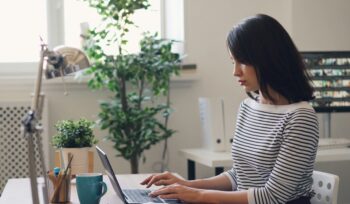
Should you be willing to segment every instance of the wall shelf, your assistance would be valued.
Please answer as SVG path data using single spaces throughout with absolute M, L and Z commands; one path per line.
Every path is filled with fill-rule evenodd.
M 314 51 L 310 52 L 300 52 L 303 58 L 307 69 L 310 74 L 311 79 L 315 88 L 315 99 L 311 102 L 313 106 L 317 112 L 345 112 L 350 111 L 350 51 Z

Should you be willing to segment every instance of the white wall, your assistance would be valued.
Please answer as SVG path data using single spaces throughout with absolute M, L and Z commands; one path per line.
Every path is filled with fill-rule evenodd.
M 231 104 L 227 111 L 234 121 L 239 103 L 246 96 L 232 76 L 232 66 L 225 45 L 226 36 L 231 27 L 244 17 L 258 13 L 267 13 L 280 21 L 290 34 L 299 48 L 307 50 L 350 50 L 350 44 L 350 29 L 348 25 L 350 21 L 350 15 L 346 9 L 350 8 L 350 1 L 344 0 L 311 0 L 307 1 L 299 0 L 253 0 L 249 1 L 241 0 L 188 0 L 184 2 L 185 14 L 185 49 L 188 56 L 185 62 L 197 64 L 197 80 L 189 81 L 178 81 L 172 82 L 172 103 L 175 111 L 170 120 L 170 127 L 178 131 L 169 141 L 170 162 L 169 169 L 187 178 L 186 161 L 179 153 L 179 149 L 197 147 L 201 146 L 198 106 L 197 98 L 201 96 L 219 97 L 224 96 Z M 53 126 L 58 120 L 83 117 L 94 120 L 99 110 L 97 100 L 107 98 L 107 93 L 90 91 L 85 84 L 68 84 L 70 95 L 64 97 L 62 85 L 57 80 L 57 83 L 45 83 L 43 89 L 49 101 L 49 110 L 50 136 L 55 134 Z M 17 98 L 27 99 L 34 86 L 33 79 L 27 81 L 24 86 L 20 85 L 21 81 L 1 80 L 0 98 L 6 99 Z M 113 166 L 117 169 L 117 173 L 126 173 L 130 171 L 129 163 L 123 159 L 114 157 L 116 153 L 110 142 L 101 140 L 105 134 L 97 129 L 96 133 L 100 140 L 99 145 L 103 147 L 111 157 Z M 350 137 L 343 133 L 350 132 L 350 128 L 347 122 L 350 118 L 348 113 L 332 114 L 334 121 L 332 125 L 332 134 L 337 137 L 344 136 Z M 141 172 L 153 172 L 157 169 L 156 162 L 161 159 L 162 144 L 158 144 L 146 152 L 147 162 L 141 165 Z M 200 165 L 196 167 L 198 177 L 205 177 L 213 175 L 214 170 Z M 103 171 L 98 159 L 96 157 L 96 171 Z M 348 170 L 349 164 L 342 164 Z M 12 88 L 8 86 L 8 82 L 12 84 Z M 345 197 L 341 199 L 350 201 Z M 234 122 L 232 121 L 232 131 Z M 345 177 L 345 181 L 350 179 Z
M 191 0 L 185 2 L 185 50 L 188 55 L 187 62 L 197 63 L 199 79 L 192 86 L 192 93 L 194 97 L 190 102 L 192 107 L 197 107 L 186 112 L 191 113 L 192 124 L 181 128 L 193 128 L 186 131 L 191 133 L 190 138 L 186 140 L 182 140 L 183 145 L 190 146 L 198 146 L 201 142 L 198 120 L 197 98 L 200 96 L 213 97 L 219 97 L 224 96 L 229 103 L 229 107 L 225 108 L 227 112 L 226 116 L 230 116 L 232 131 L 234 127 L 234 122 L 238 106 L 240 102 L 246 95 L 232 75 L 232 65 L 226 47 L 226 37 L 230 29 L 243 18 L 258 13 L 267 13 L 279 19 L 284 26 L 289 30 L 291 26 L 290 17 L 290 1 L 266 1 L 222 0 L 218 1 L 204 0 Z M 197 173 L 198 177 L 204 177 L 212 175 L 213 170 L 205 167 L 199 167 Z M 185 175 L 185 170 L 182 166 L 178 166 L 176 170 Z M 185 137 L 186 135 L 179 134 L 179 137 Z M 188 107 L 182 107 L 185 111 Z
M 300 0 L 292 0 L 292 12 L 293 30 L 292 35 L 300 50 L 308 51 L 309 50 L 349 50 L 350 46 L 350 42 L 349 38 L 350 34 L 349 24 L 350 20 L 349 9 L 349 0 L 336 0 L 332 1 L 322 0 L 310 0 L 306 1 Z

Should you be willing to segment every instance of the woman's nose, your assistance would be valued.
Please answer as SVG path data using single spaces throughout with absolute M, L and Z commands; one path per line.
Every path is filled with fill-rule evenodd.
M 234 66 L 233 71 L 233 76 L 236 76 L 237 77 L 241 75 L 241 73 L 242 73 L 240 68 L 236 66 Z

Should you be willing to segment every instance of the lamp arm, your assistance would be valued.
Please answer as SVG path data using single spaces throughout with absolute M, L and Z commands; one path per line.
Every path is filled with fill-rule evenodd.
M 41 128 L 38 125 L 38 119 L 42 117 L 40 116 L 42 107 L 39 107 L 39 103 L 41 99 L 40 96 L 42 80 L 43 65 L 44 59 L 47 54 L 48 50 L 46 45 L 43 42 L 41 45 L 40 58 L 35 86 L 34 92 L 34 96 L 32 101 L 31 110 L 27 114 L 23 120 L 22 124 L 24 128 L 24 135 L 28 142 L 28 148 L 29 170 L 30 182 L 31 186 L 32 200 L 33 204 L 38 204 L 40 203 L 39 199 L 37 179 L 34 144 L 33 141 L 35 136 L 37 137 L 36 139 L 39 150 L 39 154 L 42 165 L 43 173 L 46 174 L 44 160 L 40 138 L 39 136 Z M 46 175 L 43 175 L 45 181 L 43 185 L 41 190 L 43 191 L 44 204 L 48 204 L 47 192 L 46 185 L 47 182 Z
M 32 103 L 31 110 L 35 113 L 38 109 L 39 100 L 41 89 L 42 80 L 43 66 L 44 58 L 47 52 L 47 48 L 45 44 L 41 44 L 40 58 L 37 75 L 35 87 L 34 92 L 34 97 Z

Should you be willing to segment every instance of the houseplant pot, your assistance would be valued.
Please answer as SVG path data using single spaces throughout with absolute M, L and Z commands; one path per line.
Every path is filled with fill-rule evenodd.
M 68 155 L 69 153 L 73 155 L 73 159 L 71 164 L 71 168 L 72 174 L 83 173 L 88 172 L 88 151 L 97 141 L 93 133 L 92 128 L 94 123 L 85 119 L 80 119 L 75 121 L 73 120 L 66 120 L 58 121 L 55 126 L 57 131 L 57 133 L 53 138 L 52 142 L 53 146 L 61 151 L 61 158 L 63 158 L 63 163 L 65 167 L 68 163 Z

